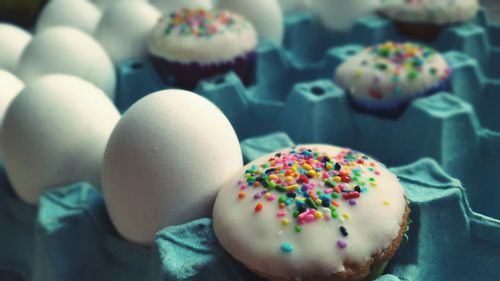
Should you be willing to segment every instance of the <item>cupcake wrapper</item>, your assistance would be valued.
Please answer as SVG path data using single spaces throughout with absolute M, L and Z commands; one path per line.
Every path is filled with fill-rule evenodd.
M 232 71 L 239 76 L 243 83 L 247 85 L 251 83 L 253 79 L 255 70 L 256 55 L 256 51 L 251 51 L 241 56 L 237 57 L 230 61 L 226 61 L 218 63 L 209 64 L 189 63 L 181 63 L 167 60 L 163 58 L 153 57 L 153 62 L 162 78 L 167 84 L 171 84 L 173 79 L 174 86 L 190 90 L 194 89 L 197 85 L 199 81 L 220 74 L 230 71 Z
M 444 28 L 444 25 L 440 25 L 429 23 L 415 23 L 399 21 L 395 21 L 394 23 L 399 32 L 406 36 L 417 40 L 428 41 L 436 41 Z
M 376 101 L 364 99 L 355 98 L 350 93 L 348 96 L 352 106 L 356 111 L 363 113 L 367 113 L 375 115 L 381 117 L 385 118 L 396 119 L 401 116 L 412 101 L 418 98 L 430 96 L 439 92 L 451 92 L 451 75 L 446 80 L 440 81 L 440 83 L 433 87 L 427 90 L 412 96 L 396 100 L 382 101 Z

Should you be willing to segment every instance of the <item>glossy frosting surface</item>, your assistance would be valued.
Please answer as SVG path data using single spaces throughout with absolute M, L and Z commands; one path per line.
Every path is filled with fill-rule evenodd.
M 294 148 L 289 148 L 260 158 L 249 164 L 223 187 L 217 198 L 214 210 L 214 229 L 219 240 L 226 250 L 237 259 L 252 269 L 265 275 L 291 279 L 314 274 L 332 274 L 343 271 L 346 262 L 362 264 L 370 260 L 372 255 L 379 253 L 390 245 L 393 239 L 397 237 L 405 210 L 406 202 L 403 188 L 396 177 L 381 164 L 361 153 L 348 149 L 326 145 L 301 145 Z

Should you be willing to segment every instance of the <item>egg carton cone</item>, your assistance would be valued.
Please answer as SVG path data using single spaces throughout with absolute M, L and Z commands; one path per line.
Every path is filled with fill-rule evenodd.
M 131 280 L 159 280 L 161 265 L 160 267 L 155 249 L 137 245 L 123 240 L 114 229 L 107 212 L 102 195 L 96 188 L 86 183 L 78 183 L 73 185 L 55 189 L 46 193 L 41 199 L 35 237 L 35 259 L 33 271 L 33 280 L 103 280 L 117 280 L 124 281 Z
M 246 87 L 233 72 L 201 81 L 195 91 L 211 100 L 229 117 L 241 140 L 280 131 L 285 133 L 266 136 L 267 146 L 258 146 L 253 138 L 241 144 L 247 162 L 259 151 L 268 151 L 298 143 L 320 142 L 352 147 L 371 155 L 389 166 L 407 165 L 425 157 L 432 157 L 394 171 L 402 178 L 415 210 L 414 242 L 404 245 L 387 272 L 395 276 L 385 276 L 380 280 L 400 280 L 395 278 L 445 280 L 455 267 L 464 279 L 458 276 L 453 280 L 471 280 L 472 265 L 486 267 L 483 280 L 489 280 L 490 262 L 498 262 L 500 226 L 496 218 L 500 218 L 500 207 L 494 198 L 500 198 L 500 179 L 494 175 L 500 170 L 500 115 L 496 110 L 500 100 L 500 69 L 496 66 L 500 60 L 500 26 L 490 23 L 482 11 L 474 21 L 446 28 L 437 41 L 429 43 L 445 54 L 453 68 L 452 93 L 442 93 L 415 101 L 398 120 L 389 120 L 354 112 L 348 102 L 344 91 L 331 81 L 336 67 L 363 47 L 390 40 L 399 41 L 410 40 L 399 35 L 390 21 L 377 15 L 361 18 L 349 35 L 327 31 L 310 13 L 297 13 L 286 18 L 286 35 L 283 47 L 263 42 L 258 49 L 258 66 L 254 84 Z M 36 223 L 37 210 L 20 202 L 5 179 L 0 182 L 0 222 L 2 250 L 0 254 L 0 280 L 90 280 L 162 280 L 183 280 L 217 274 L 205 268 L 207 264 L 232 264 L 231 271 L 221 270 L 219 280 L 252 280 L 244 277 L 247 271 L 224 254 L 215 261 L 201 251 L 193 253 L 189 246 L 206 240 L 208 236 L 191 237 L 194 244 L 174 245 L 187 230 L 202 224 L 200 233 L 211 230 L 209 220 L 197 221 L 178 228 L 166 228 L 158 234 L 156 247 L 149 249 L 126 242 L 116 234 L 106 212 L 101 194 L 87 184 L 77 184 L 50 191 L 42 198 Z M 129 61 L 120 67 L 116 103 L 122 111 L 145 95 L 157 90 L 174 87 L 161 79 L 150 61 Z M 465 218 L 453 226 L 444 224 L 460 234 L 456 236 L 464 241 L 453 244 L 470 258 L 444 264 L 446 257 L 436 251 L 457 241 L 454 233 L 440 227 L 435 231 L 429 228 L 448 219 L 452 214 Z M 173 264 L 168 252 L 170 246 L 187 253 Z M 436 243 L 422 249 L 423 241 L 442 233 Z M 174 278 L 184 261 L 192 271 Z M 213 251 L 225 254 L 214 240 Z M 433 258 L 444 262 L 427 266 Z M 466 190 L 455 180 L 449 183 L 451 177 L 459 179 Z M 405 180 L 407 173 L 415 176 Z
M 34 261 L 33 256 L 36 217 L 37 213 L 37 209 L 30 205 L 19 200 L 9 183 L 2 164 L 0 170 L 0 280 L 14 281 L 21 280 L 31 280 Z

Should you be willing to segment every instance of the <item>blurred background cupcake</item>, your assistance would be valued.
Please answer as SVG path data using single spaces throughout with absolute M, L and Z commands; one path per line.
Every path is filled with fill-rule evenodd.
M 162 18 L 153 30 L 148 41 L 149 49 L 153 57 L 154 64 L 167 84 L 172 77 L 176 86 L 192 90 L 197 84 L 199 80 L 233 70 L 246 84 L 251 81 L 255 67 L 257 39 L 257 34 L 252 24 L 239 15 L 223 10 L 189 9 L 183 9 Z
M 348 59 L 337 69 L 335 76 L 336 83 L 345 89 L 354 108 L 360 111 L 374 114 L 379 116 L 392 118 L 400 116 L 408 105 L 416 98 L 431 95 L 441 91 L 450 91 L 450 80 L 452 71 L 445 59 L 441 54 L 432 48 L 418 44 L 386 42 L 387 43 L 369 47 Z
M 479 5 L 478 0 L 385 0 L 381 0 L 380 12 L 387 17 L 393 20 L 399 31 L 405 35 L 412 38 L 431 41 L 436 39 L 443 28 L 450 25 L 468 21 L 474 17 L 479 9 Z

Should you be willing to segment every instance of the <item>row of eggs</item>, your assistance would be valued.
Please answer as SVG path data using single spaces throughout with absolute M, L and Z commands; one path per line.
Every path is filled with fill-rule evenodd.
M 35 27 L 36 34 L 33 39 L 28 32 L 8 24 L 0 24 L 0 67 L 17 75 L 21 80 L 28 82 L 44 74 L 53 73 L 65 73 L 81 77 L 93 83 L 106 92 L 111 97 L 115 96 L 116 76 L 114 67 L 127 60 L 148 57 L 147 37 L 162 14 L 184 7 L 213 7 L 211 0 L 151 0 L 151 4 L 144 0 L 131 0 L 111 2 L 111 0 L 94 3 L 87 0 L 51 0 L 43 10 Z M 262 38 L 281 44 L 283 37 L 283 18 L 281 9 L 277 1 L 261 0 L 252 1 L 240 0 L 220 0 L 216 4 L 242 14 L 253 22 Z M 344 25 L 340 16 L 334 16 L 338 13 L 347 14 L 346 4 L 339 4 L 328 9 L 318 9 L 319 13 L 328 12 L 327 20 L 336 19 L 338 25 Z M 351 10 L 357 13 L 349 18 L 351 22 L 361 13 L 369 12 L 376 5 L 356 4 L 361 1 L 349 1 Z M 97 4 L 104 9 L 103 13 L 96 6 Z
M 37 205 L 40 195 L 46 190 L 78 182 L 88 182 L 102 191 L 113 222 L 120 234 L 130 241 L 142 244 L 152 243 L 156 232 L 167 226 L 180 224 L 202 217 L 210 216 L 216 194 L 225 181 L 244 166 L 237 136 L 229 121 L 221 111 L 208 100 L 194 93 L 181 90 L 166 90 L 150 94 L 137 102 L 122 116 L 105 93 L 91 83 L 74 76 L 63 74 L 49 74 L 33 80 L 10 103 L 4 117 L 0 138 L 0 146 L 3 156 L 5 170 L 14 190 L 20 199 L 30 204 Z
M 149 95 L 135 104 L 121 117 L 112 102 L 115 93 L 116 81 L 115 67 L 125 60 L 147 56 L 146 38 L 162 13 L 184 7 L 213 7 L 211 0 L 129 0 L 125 1 L 101 0 L 51 0 L 43 10 L 35 28 L 35 36 L 17 27 L 7 24 L 0 24 L 0 120 L 2 124 L 0 136 L 0 149 L 9 179 L 20 198 L 31 204 L 37 204 L 40 195 L 44 190 L 80 181 L 87 181 L 102 189 L 113 221 L 119 232 L 128 240 L 143 244 L 151 243 L 157 230 L 169 225 L 178 224 L 196 218 L 209 215 L 217 190 L 227 179 L 242 167 L 241 153 L 237 137 L 229 121 L 213 104 L 195 94 L 179 90 L 165 91 Z M 241 13 L 254 23 L 261 37 L 280 44 L 283 36 L 283 17 L 278 1 L 262 0 L 218 0 L 215 4 Z M 293 1 L 281 0 L 280 4 L 287 8 L 299 8 L 289 6 Z M 332 2 L 346 1 L 315 0 L 327 6 Z M 365 12 L 366 5 L 358 5 L 355 10 Z M 301 8 L 320 7 L 304 2 Z M 362 2 L 355 0 L 350 7 Z

